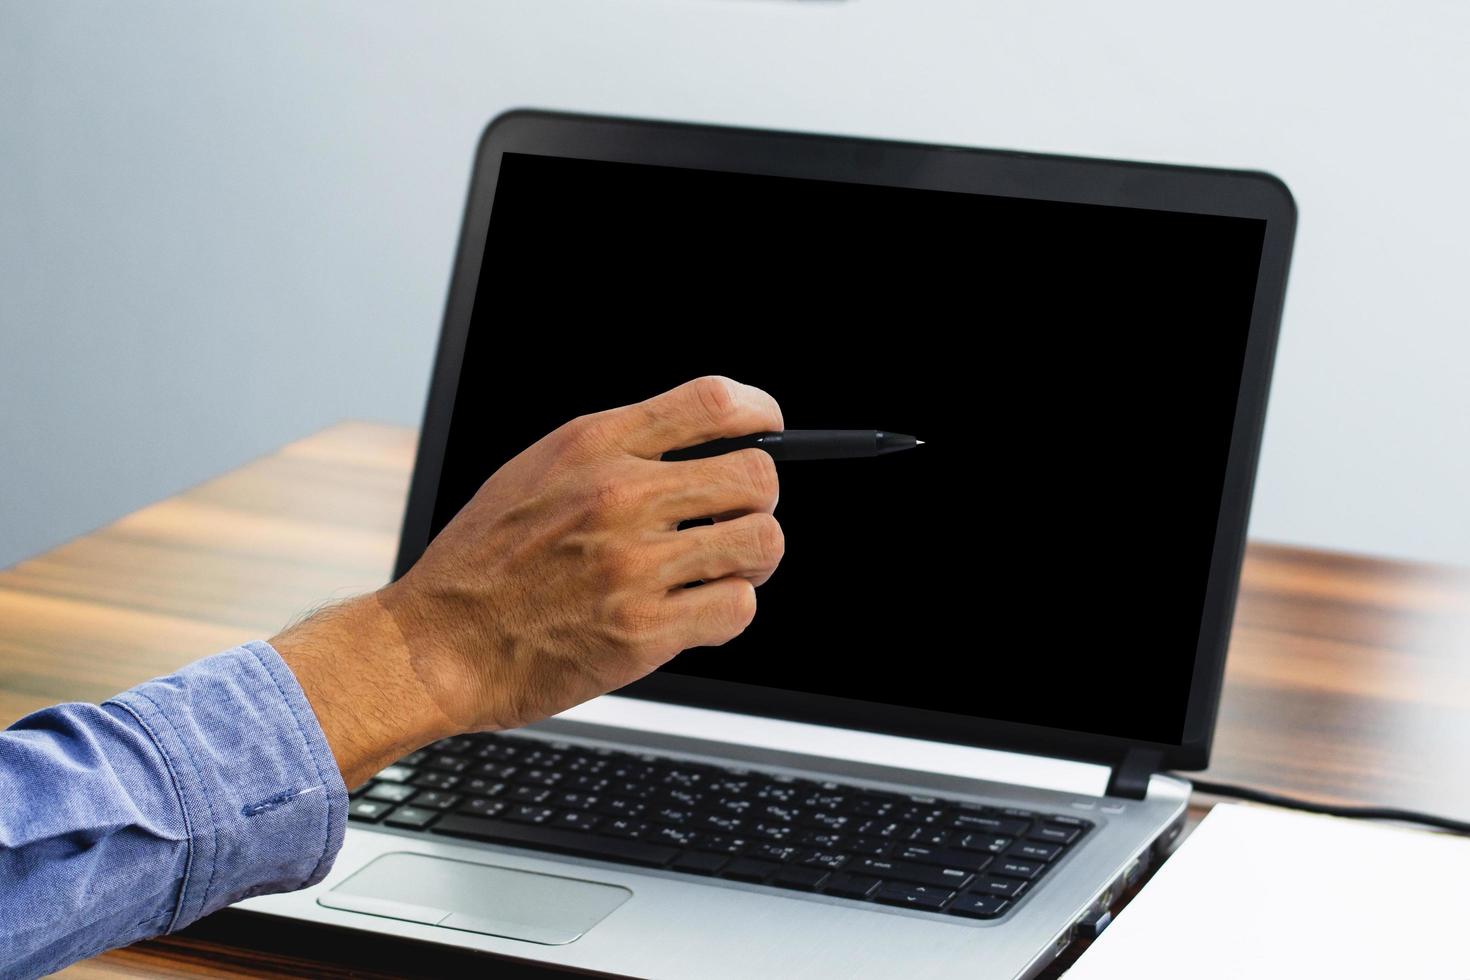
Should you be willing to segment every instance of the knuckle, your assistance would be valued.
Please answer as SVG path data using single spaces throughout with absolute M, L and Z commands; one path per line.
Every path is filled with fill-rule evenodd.
M 610 626 L 623 640 L 633 646 L 640 646 L 640 638 L 655 629 L 659 624 L 659 617 L 655 607 L 646 600 L 623 597 L 610 601 L 607 615 Z
M 762 564 L 775 565 L 784 556 L 784 532 L 776 518 L 770 515 L 762 514 L 752 516 L 753 524 L 752 531 L 757 558 Z
M 606 477 L 592 482 L 588 491 L 588 507 L 595 515 L 605 517 L 617 516 L 631 505 L 634 494 L 627 482 L 611 477 Z
M 749 582 L 741 580 L 731 592 L 728 611 L 729 623 L 737 633 L 744 630 L 754 619 L 757 606 L 755 586 Z
M 639 578 L 642 564 L 635 548 L 610 542 L 604 544 L 599 550 L 596 558 L 598 577 L 609 588 L 618 588 Z
M 751 448 L 742 450 L 734 454 L 738 461 L 736 465 L 740 467 L 751 487 L 764 499 L 774 498 L 779 489 L 779 478 L 773 458 L 770 454 L 760 449 Z
M 566 441 L 575 442 L 584 439 L 594 423 L 591 415 L 582 415 L 569 420 L 559 427 L 557 431 Z
M 576 417 L 563 425 L 560 430 L 564 446 L 574 451 L 583 451 L 598 450 L 604 447 L 608 441 L 605 431 L 605 412 Z
M 690 385 L 692 394 L 708 419 L 714 422 L 720 422 L 730 417 L 737 409 L 737 398 L 733 382 L 728 378 L 712 375 L 695 379 Z

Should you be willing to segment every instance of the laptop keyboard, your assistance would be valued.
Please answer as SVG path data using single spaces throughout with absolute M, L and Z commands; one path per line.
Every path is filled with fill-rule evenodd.
M 979 919 L 997 918 L 1040 885 L 1048 870 L 1093 827 L 1079 817 L 897 793 L 521 736 L 486 733 L 446 738 L 389 766 L 352 794 L 349 819 L 399 829 L 637 865 Z

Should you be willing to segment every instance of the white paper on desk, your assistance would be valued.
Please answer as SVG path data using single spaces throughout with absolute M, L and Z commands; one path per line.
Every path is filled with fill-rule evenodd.
M 1470 929 L 1470 839 L 1267 808 L 1226 804 L 1217 806 L 1067 974 L 1065 980 L 1179 980 L 1248 980 L 1272 977 L 1470 980 Z

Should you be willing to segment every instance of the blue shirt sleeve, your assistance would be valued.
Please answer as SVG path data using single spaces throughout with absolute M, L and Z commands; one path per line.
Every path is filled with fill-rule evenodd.
M 293 674 L 269 644 L 254 641 L 133 688 L 102 704 L 63 704 L 28 715 L 0 735 L 0 976 L 39 976 L 103 950 L 178 929 L 225 905 L 256 894 L 303 888 L 324 878 L 343 841 L 348 801 L 345 785 L 314 714 Z

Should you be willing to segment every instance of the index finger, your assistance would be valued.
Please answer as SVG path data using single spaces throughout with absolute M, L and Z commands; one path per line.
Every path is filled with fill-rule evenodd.
M 780 408 L 774 398 L 763 390 L 719 376 L 707 376 L 693 380 L 647 400 L 605 413 L 610 436 L 624 449 L 643 458 L 656 459 L 665 452 L 721 438 L 782 430 L 784 426 Z

